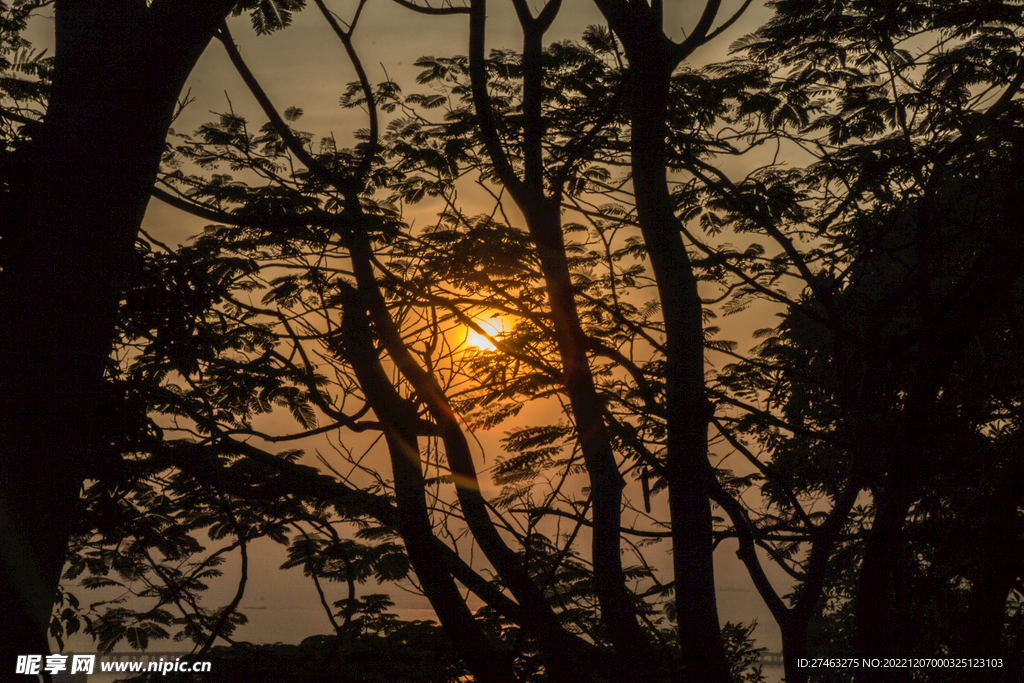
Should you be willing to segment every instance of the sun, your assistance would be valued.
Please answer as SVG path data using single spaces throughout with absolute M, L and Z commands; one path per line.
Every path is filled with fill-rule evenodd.
M 481 350 L 492 351 L 496 348 L 493 343 L 485 337 L 474 330 L 468 329 L 465 341 L 465 345 Z
M 474 348 L 481 351 L 492 351 L 497 350 L 491 340 L 484 335 L 471 328 L 466 327 L 466 336 L 464 342 L 466 346 Z M 491 337 L 498 337 L 502 332 L 503 325 L 500 319 L 481 320 L 477 319 L 474 323 Z

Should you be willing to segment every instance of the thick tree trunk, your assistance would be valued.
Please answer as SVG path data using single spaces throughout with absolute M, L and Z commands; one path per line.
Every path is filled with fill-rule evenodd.
M 0 599 L 3 676 L 13 676 L 16 655 L 44 653 L 45 633 L 66 552 L 71 517 L 83 479 L 95 465 L 104 442 L 103 371 L 110 349 L 120 291 L 131 276 L 134 240 L 146 206 L 178 94 L 216 25 L 234 3 L 221 0 L 203 3 L 183 2 L 172 12 L 157 2 L 151 9 L 143 2 L 57 2 L 56 66 L 48 112 L 33 141 L 20 150 L 5 179 L 0 228 L 0 430 L 0 530 L 4 535 L 0 564 L 3 587 Z
M 620 554 L 621 500 L 624 481 L 618 468 L 602 413 L 602 402 L 597 392 L 586 354 L 587 341 L 576 308 L 557 207 L 549 202 L 528 216 L 531 232 L 537 244 L 553 319 L 556 325 L 559 351 L 563 366 L 562 379 L 576 423 L 578 442 L 585 461 L 590 482 L 593 511 L 592 555 L 596 587 L 603 621 L 608 629 L 622 669 L 642 677 L 654 677 L 661 664 L 660 658 L 639 627 L 635 611 L 631 604 Z
M 807 624 L 782 624 L 781 630 L 783 651 L 783 663 L 786 683 L 808 683 L 807 668 L 800 666 L 800 660 L 808 658 L 808 643 Z
M 672 62 L 656 48 L 628 49 L 631 79 L 632 169 L 638 219 L 658 287 L 666 331 L 666 406 L 667 440 L 665 474 L 669 486 L 678 622 L 686 680 L 708 682 L 730 680 L 720 633 L 715 592 L 712 526 L 710 498 L 713 473 L 707 455 L 707 432 L 711 411 L 704 384 L 704 360 L 702 306 L 694 274 L 682 239 L 668 187 L 666 150 L 668 97 Z
M 1018 577 L 1024 573 L 1024 538 L 1019 511 L 1024 503 L 1024 459 L 1021 452 L 1023 435 L 1019 430 L 1006 446 L 1007 464 L 999 473 L 999 479 L 988 496 L 983 500 L 978 529 L 964 532 L 975 532 L 973 570 L 968 576 L 971 588 L 967 603 L 967 613 L 963 623 L 963 649 L 960 655 L 965 657 L 1010 660 L 1011 653 L 1007 652 L 1003 635 L 1008 598 Z M 966 679 L 972 681 L 1009 681 L 1019 673 L 1008 666 L 999 671 L 998 677 L 991 669 L 972 669 Z
M 1024 564 L 1021 560 L 1020 524 L 1016 517 L 1019 504 L 1012 508 L 992 511 L 985 519 L 986 528 L 981 530 L 978 542 L 977 566 L 971 576 L 971 587 L 966 614 L 962 627 L 964 634 L 962 656 L 970 658 L 997 659 L 1008 659 L 1003 636 L 1003 627 L 1006 621 L 1007 601 Z M 977 668 L 969 670 L 963 680 L 981 682 L 1010 680 L 1008 671 Z
M 908 618 L 906 572 L 904 557 L 903 525 L 913 500 L 904 487 L 889 485 L 886 491 L 875 493 L 876 514 L 866 545 L 856 594 L 856 655 L 858 659 L 869 658 L 903 657 L 908 655 L 901 647 L 902 642 L 900 625 Z M 908 670 L 888 670 L 868 668 L 858 671 L 857 680 L 867 683 L 893 683 L 909 679 Z

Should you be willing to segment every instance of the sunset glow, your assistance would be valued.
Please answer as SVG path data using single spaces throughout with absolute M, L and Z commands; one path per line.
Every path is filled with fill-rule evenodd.
M 492 351 L 496 350 L 494 345 L 488 337 L 467 326 L 464 343 L 466 346 L 474 348 L 481 351 Z M 499 318 L 493 318 L 484 320 L 478 319 L 474 321 L 476 325 L 491 337 L 498 337 L 503 331 L 503 321 Z

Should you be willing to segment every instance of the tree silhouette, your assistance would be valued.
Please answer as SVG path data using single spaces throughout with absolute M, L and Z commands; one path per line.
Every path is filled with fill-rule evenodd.
M 15 655 L 45 650 L 44 636 L 66 550 L 70 523 L 82 482 L 103 466 L 108 401 L 100 381 L 111 345 L 118 300 L 135 267 L 133 246 L 164 147 L 164 140 L 184 82 L 221 21 L 233 9 L 252 8 L 267 30 L 287 22 L 286 10 L 299 3 L 170 0 L 103 2 L 55 1 L 54 5 L 56 46 L 42 120 L 12 108 L 3 118 L 29 127 L 30 139 L 4 156 L 0 216 L 0 317 L 4 320 L 0 340 L 0 518 L 5 539 L 2 558 L 3 665 L 10 676 Z M 2 5 L 6 29 L 18 29 L 33 10 L 50 3 L 18 2 Z
M 710 166 L 698 170 L 741 228 L 770 236 L 782 251 L 771 269 L 774 278 L 784 277 L 786 267 L 798 273 L 805 288 L 799 300 L 789 299 L 778 283 L 767 289 L 743 275 L 752 293 L 787 305 L 782 327 L 767 331 L 761 357 L 735 367 L 722 378 L 749 398 L 762 391 L 772 397 L 772 417 L 752 413 L 737 424 L 774 451 L 768 493 L 794 527 L 813 530 L 802 542 L 811 544 L 792 609 L 779 612 L 785 638 L 801 638 L 822 605 L 852 620 L 851 654 L 874 657 L 893 652 L 1005 653 L 1001 632 L 1014 603 L 1011 578 L 1020 568 L 993 549 L 1014 547 L 1019 530 L 1017 484 L 994 485 L 994 471 L 1016 482 L 1014 379 L 999 369 L 1016 353 L 1014 246 L 1004 237 L 1017 221 L 1005 202 L 1021 175 L 1014 151 L 1019 144 L 1019 7 L 1000 4 L 960 11 L 946 3 L 909 3 L 900 20 L 864 3 L 851 2 L 828 11 L 823 4 L 778 3 L 776 18 L 740 46 L 752 59 L 734 65 L 748 78 L 759 69 L 776 83 L 741 97 L 737 112 L 754 113 L 772 139 L 795 145 L 816 160 L 801 170 L 770 166 L 740 184 Z M 938 528 L 954 519 L 978 519 L 977 514 L 995 514 L 984 540 L 970 551 Z M 810 524 L 797 499 L 813 495 L 830 500 L 831 509 L 822 525 Z M 894 680 L 912 673 L 864 670 L 858 680 Z M 855 506 L 860 491 L 870 492 L 869 507 Z M 911 43 L 923 37 L 935 41 L 922 48 Z M 947 555 L 956 546 L 962 565 Z M 784 477 L 799 495 L 780 487 Z M 992 681 L 989 671 L 969 674 Z M 795 546 L 779 544 L 785 555 Z

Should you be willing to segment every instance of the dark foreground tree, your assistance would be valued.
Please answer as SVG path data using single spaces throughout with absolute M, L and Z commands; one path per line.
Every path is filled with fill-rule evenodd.
M 1 676 L 14 676 L 14 655 L 44 651 L 46 629 L 67 547 L 70 519 L 84 478 L 97 475 L 111 454 L 105 450 L 106 400 L 101 378 L 110 352 L 118 300 L 137 267 L 134 245 L 182 86 L 219 24 L 236 5 L 235 0 L 122 0 L 114 2 L 59 0 L 53 3 L 56 46 L 46 110 L 41 120 L 26 123 L 29 140 L 4 156 L 0 188 L 0 399 L 0 527 L 4 540 L 0 550 Z M 288 16 L 276 13 L 302 2 L 260 3 L 256 16 L 268 27 Z M 7 17 L 48 3 L 17 2 L 0 6 Z
M 726 417 L 725 424 L 755 437 L 772 455 L 763 490 L 779 514 L 771 528 L 784 542 L 771 544 L 799 581 L 790 609 L 775 603 L 789 661 L 806 647 L 867 657 L 952 655 L 1010 661 L 1019 615 L 1021 564 L 1015 557 L 1021 540 L 1020 372 L 1020 285 L 1019 213 L 1011 207 L 1021 182 L 1022 9 L 1019 3 L 907 2 L 899 12 L 856 1 L 836 3 L 778 2 L 774 20 L 739 45 L 750 59 L 716 67 L 713 73 L 746 77 L 762 84 L 739 98 L 736 112 L 754 116 L 756 132 L 745 140 L 814 159 L 805 168 L 773 163 L 737 182 L 707 164 L 694 169 L 711 191 L 704 220 L 712 226 L 724 217 L 739 232 L 766 235 L 777 255 L 745 274 L 746 294 L 786 305 L 781 327 L 766 331 L 760 354 L 720 375 L 734 405 L 768 396 L 767 412 Z M 924 675 L 930 680 L 1016 680 L 1020 671 L 918 672 L 867 670 L 856 672 L 859 680 L 894 681 Z M 802 502 L 829 501 L 813 522 Z M 786 279 L 795 276 L 802 282 L 796 297 L 787 293 Z M 714 258 L 744 258 L 730 249 L 714 250 Z

